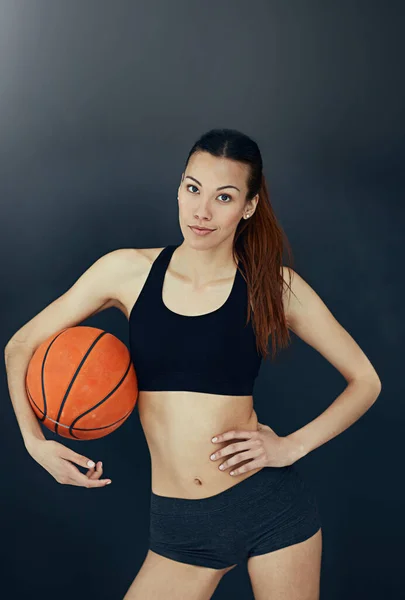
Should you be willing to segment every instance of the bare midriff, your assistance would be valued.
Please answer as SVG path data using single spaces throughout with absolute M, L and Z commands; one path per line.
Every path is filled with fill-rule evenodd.
M 214 461 L 210 459 L 211 454 L 233 442 L 240 442 L 244 439 L 230 439 L 220 443 L 211 442 L 213 436 L 235 429 L 257 431 L 258 418 L 253 408 L 253 396 L 230 396 L 180 391 L 140 391 L 137 404 L 141 422 L 151 456 L 151 490 L 158 495 L 192 499 L 208 497 L 221 492 L 261 470 L 262 466 L 240 474 L 230 475 L 231 467 L 222 471 L 217 467 L 238 452 L 231 453 Z M 251 457 L 243 461 L 238 461 L 234 469 L 254 460 Z

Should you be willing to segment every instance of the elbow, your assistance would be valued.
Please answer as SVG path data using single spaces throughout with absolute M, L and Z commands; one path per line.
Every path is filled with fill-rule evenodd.
M 4 354 L 5 356 L 9 353 L 11 348 L 12 348 L 13 344 L 12 339 L 10 339 L 7 343 L 5 347 L 4 348 Z
M 6 356 L 8 355 L 17 347 L 18 343 L 12 336 L 4 348 L 4 356 Z
M 373 369 L 371 372 L 359 374 L 358 376 L 352 377 L 354 378 L 348 382 L 357 382 L 362 385 L 366 386 L 368 390 L 368 394 L 370 397 L 370 402 L 373 403 L 375 402 L 381 393 L 382 385 L 380 378 Z
M 377 374 L 376 373 L 368 380 L 374 391 L 374 402 L 376 401 L 380 394 L 381 393 L 382 385 L 381 381 Z
M 370 380 L 373 386 L 375 386 L 375 389 L 378 397 L 379 393 L 380 394 L 382 386 L 381 381 L 381 380 L 378 376 L 376 371 L 373 368 L 373 371 L 370 376 Z
M 12 336 L 9 340 L 4 348 L 4 356 L 6 357 L 17 351 L 20 352 L 22 351 L 30 353 L 32 356 L 38 344 L 34 344 L 30 338 L 24 338 L 21 336 Z
M 5 346 L 4 351 L 4 360 L 7 366 L 7 364 L 8 360 L 11 355 L 13 352 L 13 344 L 9 344 L 9 343 Z

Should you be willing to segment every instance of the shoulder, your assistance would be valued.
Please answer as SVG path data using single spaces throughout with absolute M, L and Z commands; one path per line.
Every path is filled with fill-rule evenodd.
M 151 264 L 155 259 L 163 248 L 120 248 L 107 253 L 101 257 L 105 264 L 105 268 L 109 274 L 116 276 L 124 275 L 125 276 L 130 272 L 139 271 Z
M 121 309 L 125 308 L 125 303 L 126 291 L 129 283 L 137 280 L 146 278 L 152 264 L 163 248 L 134 248 L 121 248 L 110 251 L 100 257 L 97 261 L 103 264 L 103 276 L 108 279 L 114 292 L 107 306 Z

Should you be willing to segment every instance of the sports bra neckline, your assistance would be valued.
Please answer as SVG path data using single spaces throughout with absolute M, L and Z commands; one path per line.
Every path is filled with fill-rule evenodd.
M 209 317 L 218 313 L 226 308 L 229 304 L 235 292 L 237 278 L 240 274 L 238 266 L 236 269 L 230 293 L 223 304 L 215 310 L 198 315 L 185 315 L 174 311 L 167 307 L 163 300 L 163 287 L 166 273 L 174 252 L 179 245 L 171 245 L 166 247 L 163 251 L 167 251 L 167 259 L 163 268 L 160 280 L 159 293 L 159 300 L 162 307 L 166 312 L 172 314 L 175 318 L 184 319 L 200 319 Z

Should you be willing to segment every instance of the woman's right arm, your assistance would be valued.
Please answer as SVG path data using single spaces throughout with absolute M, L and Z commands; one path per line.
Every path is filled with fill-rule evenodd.
M 119 302 L 117 294 L 129 271 L 134 250 L 124 248 L 107 253 L 93 263 L 77 280 L 72 287 L 37 314 L 14 334 L 5 347 L 5 360 L 9 392 L 13 407 L 26 449 L 31 454 L 37 446 L 37 442 L 45 440 L 40 424 L 30 405 L 25 389 L 25 378 L 29 362 L 36 348 L 53 334 L 67 327 L 75 326 L 90 316 L 109 307 L 118 306 Z M 87 461 L 81 466 L 86 466 Z

